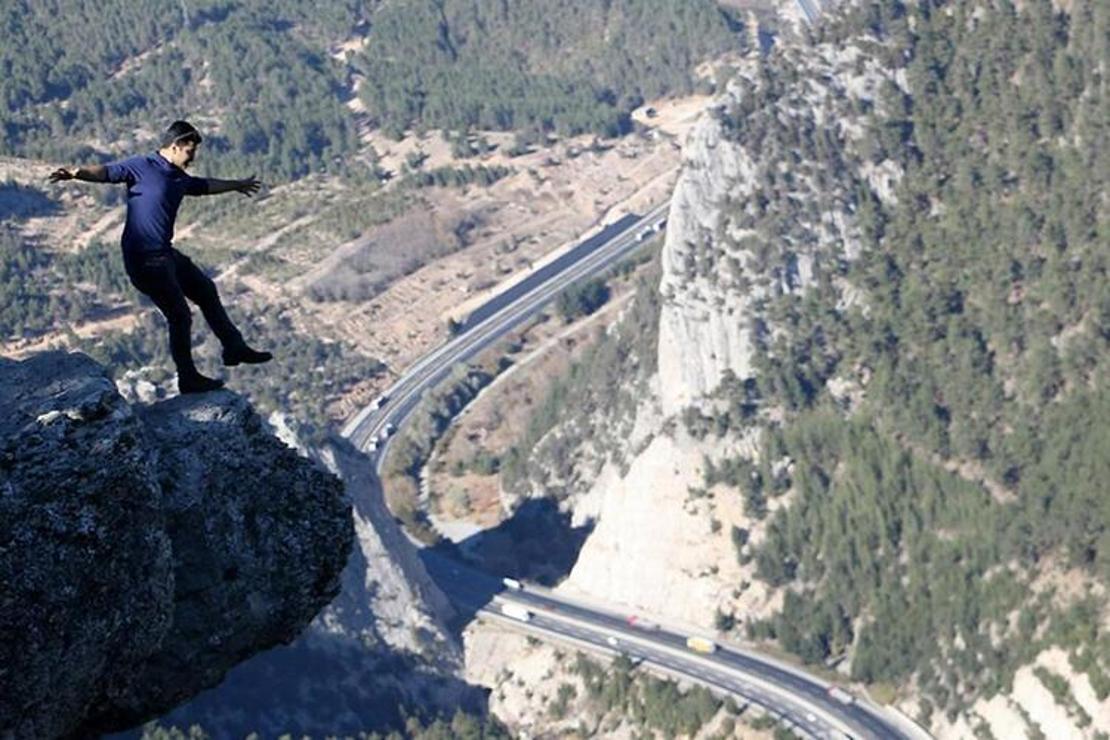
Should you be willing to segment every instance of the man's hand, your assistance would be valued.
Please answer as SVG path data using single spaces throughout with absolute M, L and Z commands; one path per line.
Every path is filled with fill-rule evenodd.
M 235 190 L 248 196 L 253 196 L 253 194 L 257 193 L 261 186 L 261 184 L 253 174 L 248 178 L 236 181 Z
M 51 173 L 48 177 L 49 182 L 54 183 L 72 180 L 77 180 L 86 182 L 101 183 L 108 182 L 107 168 L 103 165 L 92 165 L 90 166 L 75 168 L 60 168 Z
M 236 191 L 252 197 L 260 188 L 261 184 L 253 174 L 249 178 L 236 180 L 227 180 L 215 178 L 207 178 L 203 181 L 207 184 L 207 192 L 202 194 L 213 195 Z
M 48 177 L 49 182 L 54 183 L 75 179 L 76 175 L 75 171 L 70 170 L 66 168 L 59 168 L 50 174 Z

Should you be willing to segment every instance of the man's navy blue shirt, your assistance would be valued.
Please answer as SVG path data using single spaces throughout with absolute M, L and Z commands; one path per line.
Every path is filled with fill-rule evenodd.
M 173 239 L 175 218 L 184 195 L 205 195 L 208 191 L 206 179 L 193 177 L 155 152 L 151 154 L 135 156 L 106 165 L 108 182 L 128 184 L 126 223 L 121 240 L 124 257 L 136 257 L 149 253 L 169 250 Z

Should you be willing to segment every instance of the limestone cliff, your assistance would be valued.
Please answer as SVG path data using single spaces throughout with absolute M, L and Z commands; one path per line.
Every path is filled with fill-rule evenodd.
M 662 256 L 663 274 L 660 290 L 664 300 L 659 329 L 659 390 L 664 413 L 673 414 L 715 390 L 727 371 L 742 379 L 753 375 L 755 347 L 778 329 L 763 308 L 766 298 L 802 292 L 816 281 L 836 274 L 840 265 L 856 258 L 860 252 L 859 193 L 861 187 L 878 199 L 892 199 L 891 186 L 901 174 L 897 163 L 868 154 L 864 111 L 879 105 L 879 90 L 884 84 L 900 90 L 902 74 L 884 68 L 855 49 L 824 45 L 801 48 L 780 49 L 778 64 L 804 69 L 804 84 L 787 85 L 769 71 L 767 59 L 750 57 L 684 145 L 684 167 L 672 199 Z M 818 131 L 826 145 L 825 161 L 813 161 L 796 147 L 812 138 Z M 841 286 L 843 306 L 858 301 L 858 292 L 846 284 Z M 775 204 L 773 211 L 767 207 L 772 193 Z
M 340 480 L 277 441 L 245 400 L 231 392 L 179 397 L 144 407 L 130 407 L 100 366 L 84 355 L 55 352 L 16 362 L 0 358 L 0 678 L 0 737 L 47 738 L 123 729 L 160 714 L 216 683 L 235 665 L 274 646 L 292 641 L 337 593 L 353 539 L 350 509 Z
M 684 144 L 684 166 L 673 196 L 661 258 L 658 371 L 636 413 L 637 422 L 628 447 L 636 453 L 630 464 L 606 464 L 589 491 L 574 503 L 577 520 L 598 520 L 564 589 L 602 596 L 680 622 L 712 629 L 717 611 L 767 617 L 781 602 L 781 596 L 754 578 L 754 564 L 738 565 L 733 540 L 733 528 L 745 531 L 749 550 L 761 543 L 765 522 L 747 516 L 733 493 L 702 489 L 706 463 L 737 456 L 755 458 L 760 443 L 758 430 L 719 439 L 693 439 L 680 417 L 684 409 L 712 411 L 719 405 L 716 392 L 723 379 L 752 377 L 758 347 L 780 329 L 765 307 L 770 297 L 802 293 L 818 280 L 837 274 L 837 266 L 860 255 L 857 189 L 867 187 L 877 199 L 892 198 L 890 184 L 900 172 L 892 162 L 864 157 L 862 111 L 875 103 L 883 83 L 897 87 L 901 76 L 852 50 L 827 44 L 803 48 L 785 46 L 774 51 L 778 58 L 747 57 L 723 95 L 712 104 Z M 835 179 L 820 170 L 828 164 L 800 161 L 796 143 L 822 129 L 832 158 L 844 169 Z M 768 67 L 772 64 L 802 68 L 805 81 L 787 87 Z M 838 288 L 844 305 L 860 300 L 858 291 L 841 281 Z M 766 192 L 775 190 L 778 206 L 772 214 L 766 207 Z M 772 502 L 773 508 L 787 503 L 789 497 Z

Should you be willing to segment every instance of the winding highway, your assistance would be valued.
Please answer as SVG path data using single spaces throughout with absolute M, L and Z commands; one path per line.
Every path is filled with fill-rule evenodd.
M 529 633 L 607 654 L 621 653 L 647 668 L 698 683 L 718 692 L 732 694 L 742 701 L 758 704 L 799 735 L 826 740 L 889 738 L 920 740 L 930 736 L 901 714 L 836 690 L 829 684 L 781 662 L 721 643 L 711 654 L 699 654 L 687 647 L 687 634 L 642 620 L 635 624 L 607 606 L 580 602 L 534 587 L 510 587 L 503 580 L 426 549 L 420 555 L 434 581 L 461 610 L 504 622 Z M 640 216 L 624 217 L 537 270 L 469 315 L 454 338 L 421 358 L 383 394 L 384 401 L 364 408 L 347 423 L 341 433 L 372 458 L 379 473 L 394 431 L 402 425 L 427 393 L 446 378 L 457 364 L 464 363 L 534 315 L 574 282 L 603 272 L 641 247 L 647 235 L 662 230 L 669 201 Z

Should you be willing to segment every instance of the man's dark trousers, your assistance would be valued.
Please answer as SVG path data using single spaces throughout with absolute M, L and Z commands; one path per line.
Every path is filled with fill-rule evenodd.
M 179 377 L 193 377 L 197 375 L 191 352 L 191 313 L 186 298 L 199 306 L 207 322 L 225 348 L 235 348 L 244 346 L 244 340 L 222 306 L 215 283 L 186 256 L 171 247 L 167 250 L 137 255 L 125 255 L 125 266 L 132 284 L 151 299 L 168 320 L 171 354 L 177 368 Z

